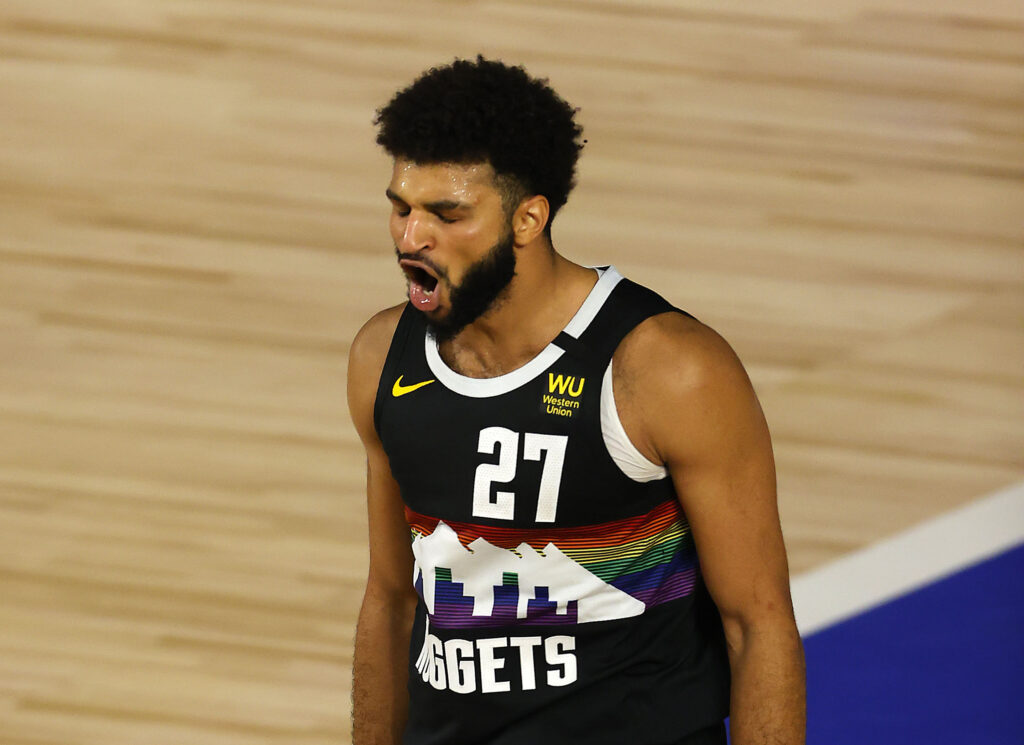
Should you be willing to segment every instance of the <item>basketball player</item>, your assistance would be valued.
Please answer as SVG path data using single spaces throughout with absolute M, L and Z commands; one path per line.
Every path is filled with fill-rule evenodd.
M 428 71 L 378 112 L 378 141 L 395 160 L 386 196 L 391 202 L 390 232 L 408 288 L 408 302 L 380 312 L 364 326 L 351 346 L 349 405 L 368 458 L 370 569 L 354 646 L 354 745 L 404 742 L 413 745 L 691 745 L 726 742 L 723 720 L 729 713 L 734 744 L 803 743 L 804 681 L 802 650 L 792 612 L 768 431 L 748 378 L 732 350 L 715 332 L 610 267 L 590 268 L 572 263 L 552 247 L 551 223 L 573 187 L 581 134 L 572 108 L 545 84 L 518 68 L 479 58 Z

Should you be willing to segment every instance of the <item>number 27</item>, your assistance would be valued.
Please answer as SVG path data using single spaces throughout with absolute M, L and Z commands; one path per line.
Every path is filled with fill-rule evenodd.
M 474 475 L 473 516 L 511 520 L 514 516 L 515 493 L 508 491 L 496 491 L 492 498 L 491 483 L 509 483 L 515 476 L 518 460 L 520 433 L 501 427 L 489 427 L 481 430 L 478 445 L 478 453 L 493 455 L 497 448 L 498 462 L 479 464 Z M 536 522 L 555 522 L 556 512 L 565 453 L 568 436 L 528 433 L 523 436 L 523 460 L 540 461 L 545 453 L 537 503 Z

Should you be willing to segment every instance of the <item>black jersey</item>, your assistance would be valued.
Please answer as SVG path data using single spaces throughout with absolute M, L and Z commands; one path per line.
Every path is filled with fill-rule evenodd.
M 640 481 L 626 473 L 610 452 L 602 426 L 602 385 L 610 385 L 610 360 L 621 339 L 644 318 L 674 309 L 667 301 L 607 268 L 574 318 L 550 345 L 522 368 L 496 378 L 476 379 L 460 376 L 445 365 L 419 311 L 405 307 L 384 365 L 375 406 L 375 424 L 405 503 L 415 561 L 413 581 L 419 596 L 410 648 L 409 718 L 403 741 L 408 745 L 579 745 L 668 744 L 727 715 L 729 673 L 720 618 L 702 582 L 692 536 L 669 477 Z

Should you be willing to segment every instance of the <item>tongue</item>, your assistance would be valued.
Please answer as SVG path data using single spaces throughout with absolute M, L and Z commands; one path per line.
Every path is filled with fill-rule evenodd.
M 435 286 L 435 292 L 428 293 L 422 285 L 414 281 L 409 281 L 409 299 L 415 308 L 422 311 L 431 311 L 436 309 L 439 303 Z

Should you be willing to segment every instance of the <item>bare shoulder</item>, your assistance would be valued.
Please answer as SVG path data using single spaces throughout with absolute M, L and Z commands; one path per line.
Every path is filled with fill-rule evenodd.
M 360 328 L 351 345 L 349 357 L 350 376 L 354 366 L 357 373 L 372 372 L 375 368 L 378 375 L 382 368 L 393 336 L 405 305 L 401 304 L 380 311 L 373 316 Z
M 615 398 L 623 424 L 639 449 L 656 462 L 666 463 L 670 460 L 669 441 L 684 438 L 691 441 L 695 433 L 705 438 L 710 427 L 732 410 L 738 408 L 755 416 L 761 414 L 748 377 L 737 355 L 724 338 L 711 328 L 691 317 L 672 312 L 649 317 L 629 333 L 616 351 L 613 365 Z
M 639 384 L 646 386 L 653 384 L 678 394 L 715 387 L 729 387 L 736 384 L 750 385 L 746 374 L 738 357 L 726 340 L 714 330 L 694 318 L 679 313 L 671 312 L 650 317 L 641 323 L 627 335 L 615 353 L 616 384 L 622 381 L 624 387 L 631 388 Z
M 400 304 L 378 312 L 365 323 L 354 338 L 350 348 L 348 366 L 348 398 L 350 413 L 360 435 L 364 440 L 372 434 L 373 405 L 380 377 L 392 339 L 405 304 Z

